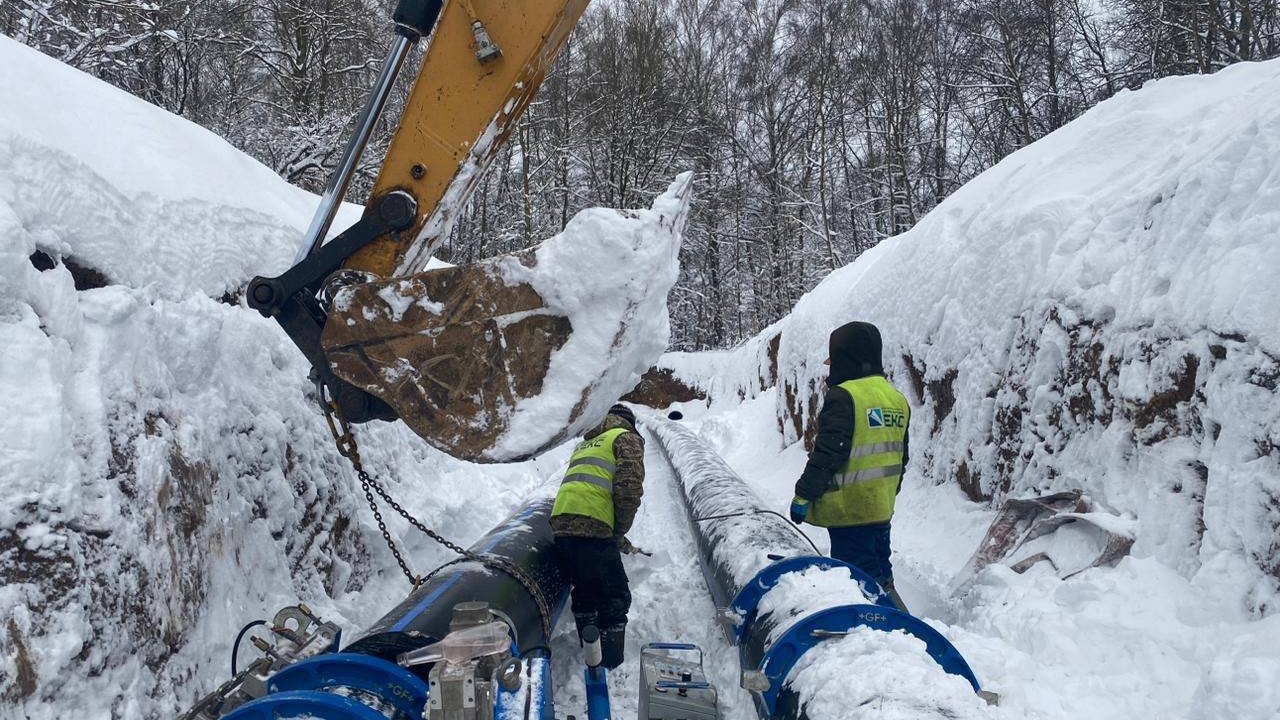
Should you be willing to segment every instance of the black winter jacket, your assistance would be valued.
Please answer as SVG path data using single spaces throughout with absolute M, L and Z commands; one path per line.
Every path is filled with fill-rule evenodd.
M 881 357 L 882 349 L 881 337 L 877 328 L 869 322 L 851 322 L 832 332 L 829 349 L 831 369 L 827 382 L 828 388 L 823 405 L 819 413 L 817 434 L 805 468 L 795 487 L 795 496 L 812 501 L 818 499 L 830 489 L 833 477 L 849 458 L 854 430 L 854 420 L 857 411 L 852 396 L 844 390 L 837 387 L 842 382 L 874 375 L 884 375 Z M 903 461 L 904 468 L 908 459 L 907 438 L 904 438 Z

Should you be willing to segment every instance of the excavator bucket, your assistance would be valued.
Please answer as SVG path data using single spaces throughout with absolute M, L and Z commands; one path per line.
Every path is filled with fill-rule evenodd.
M 492 462 L 523 459 L 583 432 L 632 386 L 663 350 L 669 333 L 664 299 L 679 272 L 676 257 L 689 196 L 689 178 L 684 176 L 648 210 L 622 214 L 611 210 L 587 211 L 576 216 L 562 234 L 539 247 L 471 266 L 425 271 L 428 262 L 533 97 L 586 6 L 588 0 L 400 0 L 394 15 L 397 34 L 337 169 L 333 173 L 293 267 L 278 277 L 254 277 L 246 294 L 249 305 L 277 321 L 307 358 L 327 408 L 349 423 L 400 419 L 436 448 L 463 459 Z M 327 230 L 412 45 L 429 38 L 424 57 L 361 220 L 326 242 Z M 625 275 L 601 271 L 623 268 Z
M 561 234 L 537 247 L 471 265 L 433 270 L 392 279 L 351 285 L 336 292 L 320 343 L 335 375 L 387 403 L 409 427 L 434 446 L 457 457 L 475 461 L 510 461 L 533 455 L 577 435 L 599 420 L 619 396 L 629 391 L 665 348 L 668 332 L 666 295 L 678 275 L 678 250 L 690 199 L 690 177 L 685 173 L 649 209 L 629 212 L 593 208 L 574 217 Z
M 529 284 L 506 285 L 497 267 L 510 256 L 480 264 L 429 271 L 404 278 L 358 285 L 341 292 L 336 299 L 321 341 L 335 375 L 385 401 L 413 430 L 435 446 L 465 459 L 484 459 L 506 428 L 503 421 L 521 400 L 540 394 L 552 355 L 566 344 L 573 330 L 568 317 L 548 312 L 543 297 Z M 513 257 L 520 262 L 532 262 L 534 254 L 526 252 Z

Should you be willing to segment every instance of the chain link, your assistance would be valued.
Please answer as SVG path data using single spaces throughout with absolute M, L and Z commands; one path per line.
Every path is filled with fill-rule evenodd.
M 354 434 L 334 403 L 327 401 L 324 392 L 320 387 L 322 404 L 326 419 L 340 454 L 349 460 L 359 479 L 366 499 L 384 539 L 400 568 L 415 590 L 423 585 L 443 569 L 460 562 L 471 561 L 506 574 L 522 585 L 537 604 L 545 640 L 549 643 L 552 635 L 551 609 L 536 582 L 524 569 L 504 558 L 475 553 L 449 540 L 429 528 L 406 510 L 363 468 Z M 461 557 L 437 567 L 425 576 L 415 576 L 393 540 L 378 506 L 377 497 L 390 506 L 393 511 L 419 531 Z

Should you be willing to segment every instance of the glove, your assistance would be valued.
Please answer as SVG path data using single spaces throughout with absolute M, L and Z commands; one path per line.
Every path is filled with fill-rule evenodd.
M 621 553 L 629 555 L 634 554 L 643 555 L 647 557 L 652 557 L 652 553 L 646 551 L 633 544 L 624 536 L 616 536 L 617 540 L 617 544 Z
M 793 497 L 789 511 L 791 521 L 798 525 L 805 521 L 810 506 L 810 502 L 803 498 L 797 497 Z

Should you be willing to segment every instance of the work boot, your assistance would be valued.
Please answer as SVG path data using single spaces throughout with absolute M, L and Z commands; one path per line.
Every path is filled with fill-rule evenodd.
M 601 634 L 602 663 L 605 668 L 612 670 L 621 665 L 623 661 L 625 641 L 625 624 L 604 630 Z
M 910 613 L 896 589 L 892 580 L 888 580 L 880 583 L 882 588 L 897 609 L 904 613 L 910 614 Z

